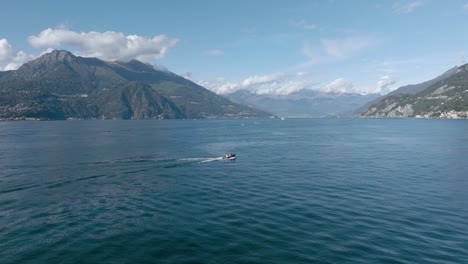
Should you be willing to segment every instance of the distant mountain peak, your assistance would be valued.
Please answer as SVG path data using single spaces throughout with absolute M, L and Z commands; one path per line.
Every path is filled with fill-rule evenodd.
M 462 71 L 468 71 L 468 63 L 466 64 L 465 64 L 459 67 L 458 68 L 456 72 L 457 73 L 461 72 Z
M 65 50 L 53 50 L 52 52 L 46 53 L 35 59 L 25 63 L 17 70 L 12 72 L 12 76 L 21 76 L 21 78 L 29 79 L 32 78 L 37 78 L 46 73 L 50 74 L 50 71 L 54 71 L 58 68 L 63 67 L 77 61 L 78 58 L 70 52 Z
M 72 61 L 76 59 L 76 56 L 70 52 L 65 50 L 53 50 L 52 52 L 48 53 L 45 54 L 40 57 L 40 59 L 49 61 L 54 62 Z
M 78 57 L 65 50 L 54 50 L 24 64 L 17 70 L 5 73 L 0 73 L 0 120 L 12 120 L 25 118 L 56 119 L 76 118 L 85 119 L 150 119 L 173 118 L 228 118 L 251 117 L 268 117 L 268 113 L 245 106 L 234 103 L 182 77 L 168 71 L 156 69 L 152 66 L 137 60 L 133 60 L 126 62 L 115 62 L 104 61 L 97 58 Z

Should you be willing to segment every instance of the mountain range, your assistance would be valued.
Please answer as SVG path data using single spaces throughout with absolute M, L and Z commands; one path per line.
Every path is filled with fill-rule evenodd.
M 269 94 L 264 94 L 260 95 L 246 90 L 240 90 L 228 95 L 231 100 L 258 108 L 272 113 L 278 116 L 292 118 L 310 118 L 333 117 L 349 117 L 352 111 L 370 101 L 380 96 L 376 94 L 363 95 L 354 93 L 343 93 L 325 92 L 305 89 L 285 95 Z
M 257 109 L 233 102 L 202 87 L 191 81 L 166 70 L 161 70 L 137 60 L 126 62 L 117 61 L 109 62 L 94 58 L 87 58 L 76 56 L 65 50 L 55 50 L 25 64 L 15 71 L 0 72 L 0 120 L 33 119 L 55 120 L 60 119 L 155 119 L 178 118 L 233 118 L 256 117 L 268 117 L 272 114 Z
M 385 118 L 406 118 L 410 117 L 421 118 L 468 118 L 468 63 L 462 66 L 453 68 L 433 80 L 416 85 L 402 87 L 373 103 L 360 115 L 364 117 Z
M 254 91 L 240 90 L 228 95 L 231 100 L 271 112 L 282 117 L 300 117 L 304 118 L 329 117 L 361 117 L 384 118 L 404 118 L 409 117 L 432 118 L 468 118 L 468 108 L 467 98 L 468 76 L 467 65 L 459 67 L 453 67 L 436 78 L 417 84 L 405 85 L 385 95 L 371 94 L 364 95 L 355 93 L 344 93 L 328 92 L 306 89 L 285 95 L 271 94 L 258 94 Z
M 385 98 L 389 96 L 401 94 L 414 94 L 421 91 L 426 89 L 437 82 L 445 79 L 449 77 L 457 71 L 458 67 L 455 66 L 445 72 L 441 75 L 433 79 L 417 84 L 412 84 L 403 86 L 396 89 L 392 91 L 385 95 L 380 96 L 366 103 L 360 107 L 354 110 L 353 115 L 358 116 L 368 110 L 369 106 L 376 104 Z
M 418 84 L 404 86 L 384 96 L 326 92 L 305 89 L 287 95 L 269 94 L 258 94 L 252 91 L 240 90 L 225 97 L 218 95 L 191 81 L 173 73 L 136 60 L 125 62 L 117 61 L 109 62 L 94 58 L 83 58 L 63 50 L 59 51 L 55 50 L 25 64 L 16 70 L 0 72 L 0 120 L 12 120 L 33 119 L 38 120 L 83 119 L 161 119 L 184 118 L 225 118 L 270 117 L 277 115 L 283 117 L 349 117 L 353 111 L 362 117 L 383 118 L 403 118 L 410 117 L 433 118 L 468 118 L 468 64 L 450 69 L 434 79 Z

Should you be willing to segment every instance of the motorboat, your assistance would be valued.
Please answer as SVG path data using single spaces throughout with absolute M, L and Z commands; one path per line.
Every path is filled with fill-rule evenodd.
M 226 154 L 223 158 L 223 159 L 228 160 L 232 160 L 236 159 L 236 154 L 234 153 L 228 153 L 230 154 Z

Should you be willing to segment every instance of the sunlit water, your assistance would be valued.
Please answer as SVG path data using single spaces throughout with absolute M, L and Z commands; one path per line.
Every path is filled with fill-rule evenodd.
M 237 120 L 11 122 L 0 122 L 0 263 L 134 263 L 143 262 L 166 263 L 468 263 L 468 122 L 453 120 L 382 120 L 348 119 L 260 120 Z M 236 161 L 224 161 L 221 157 L 228 152 L 235 152 L 239 155 Z

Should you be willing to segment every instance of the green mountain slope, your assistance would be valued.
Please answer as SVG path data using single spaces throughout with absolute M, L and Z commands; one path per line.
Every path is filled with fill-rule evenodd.
M 27 118 L 48 119 L 87 118 L 110 119 L 150 119 L 173 118 L 229 118 L 252 117 L 266 117 L 271 114 L 232 102 L 186 79 L 168 71 L 158 70 L 149 65 L 136 60 L 128 62 L 107 62 L 94 58 L 88 58 L 78 57 L 67 51 L 53 51 L 21 66 L 17 71 L 0 72 L 0 119 L 18 119 Z
M 414 94 L 399 94 L 387 97 L 375 104 L 369 106 L 368 110 L 362 116 L 366 117 L 387 118 L 404 118 L 408 117 L 425 118 L 468 118 L 468 63 L 457 69 L 455 72 L 448 77 L 433 84 L 427 88 Z
M 453 67 L 442 74 L 433 79 L 417 84 L 412 84 L 403 86 L 387 94 L 374 99 L 366 103 L 353 111 L 353 116 L 358 116 L 366 112 L 371 105 L 376 104 L 383 100 L 387 97 L 400 94 L 415 94 L 419 92 L 424 90 L 440 81 L 444 80 L 451 76 L 457 71 L 458 67 Z

